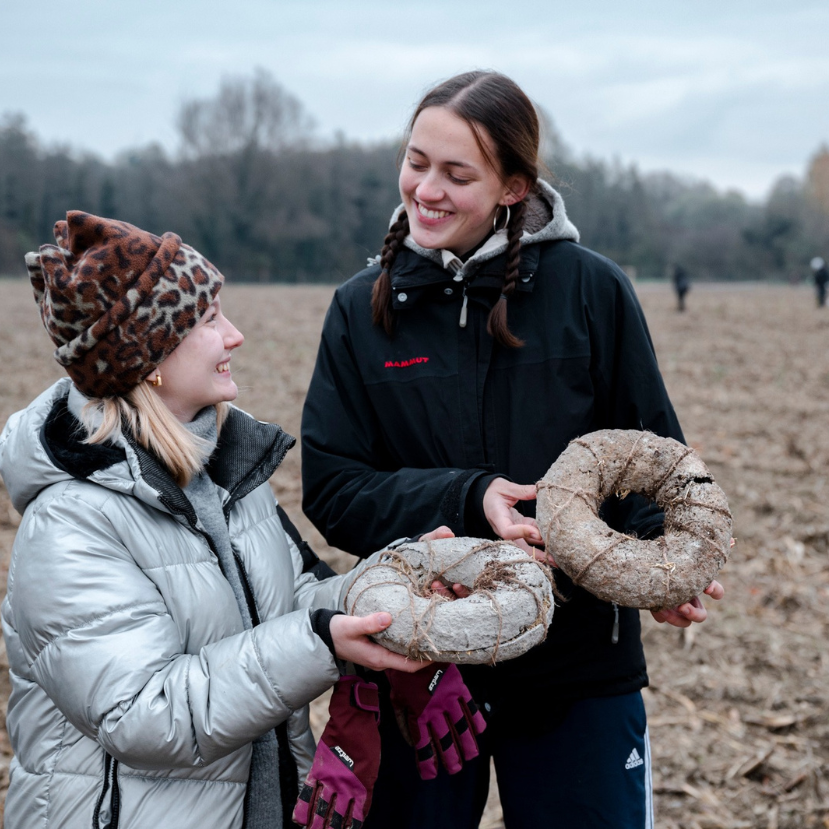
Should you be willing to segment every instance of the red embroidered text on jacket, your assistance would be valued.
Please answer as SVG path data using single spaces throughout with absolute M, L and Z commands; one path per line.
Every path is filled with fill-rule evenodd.
M 402 368 L 411 366 L 420 363 L 425 363 L 429 361 L 430 357 L 418 357 L 407 360 L 401 361 L 386 361 L 384 368 L 398 367 Z

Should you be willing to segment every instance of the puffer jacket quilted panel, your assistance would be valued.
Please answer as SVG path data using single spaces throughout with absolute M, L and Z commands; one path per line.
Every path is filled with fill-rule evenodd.
M 232 591 L 206 538 L 169 509 L 140 475 L 140 465 L 125 442 L 126 460 L 78 479 L 58 469 L 41 442 L 42 426 L 56 402 L 69 391 L 64 380 L 11 420 L 0 439 L 0 472 L 24 516 L 16 538 L 2 615 L 13 684 L 7 719 L 15 757 L 5 815 L 6 827 L 89 827 L 97 809 L 100 826 L 114 814 L 121 829 L 152 826 L 240 828 L 252 740 L 285 720 L 301 780 L 311 764 L 313 748 L 306 705 L 338 679 L 333 655 L 311 626 L 309 608 L 337 607 L 354 574 L 321 582 L 304 570 L 301 556 L 282 528 L 269 486 L 264 482 L 232 505 L 229 515 L 230 540 L 249 580 L 261 624 L 246 632 Z

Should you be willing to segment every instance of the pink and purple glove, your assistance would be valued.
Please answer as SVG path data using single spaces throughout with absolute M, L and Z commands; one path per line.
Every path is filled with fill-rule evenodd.
M 377 685 L 367 682 L 356 676 L 342 676 L 335 686 L 329 706 L 329 720 L 320 739 L 311 769 L 302 788 L 293 813 L 293 821 L 308 829 L 360 829 L 370 808 L 373 788 L 377 778 L 380 763 L 379 702 Z
M 438 774 L 437 757 L 451 775 L 461 770 L 464 760 L 471 760 L 479 754 L 476 736 L 484 731 L 486 724 L 462 678 L 456 665 L 449 663 L 437 663 L 414 673 L 405 673 L 390 669 L 385 671 L 391 686 L 391 701 L 404 737 L 415 747 L 418 769 L 422 780 L 434 779 Z

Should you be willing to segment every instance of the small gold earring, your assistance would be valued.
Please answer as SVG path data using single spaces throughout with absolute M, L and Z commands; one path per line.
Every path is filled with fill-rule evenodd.
M 162 377 L 159 371 L 156 376 L 151 382 L 154 387 L 158 387 L 163 385 L 162 381 Z

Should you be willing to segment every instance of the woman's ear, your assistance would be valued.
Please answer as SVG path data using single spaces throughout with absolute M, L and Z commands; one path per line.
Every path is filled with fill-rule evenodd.
M 529 192 L 532 183 L 524 175 L 516 175 L 505 181 L 505 191 L 504 195 L 499 203 L 506 205 L 513 205 L 523 200 Z
M 147 382 L 156 387 L 161 386 L 162 382 L 160 367 L 157 367 L 150 372 L 144 379 L 144 382 Z

